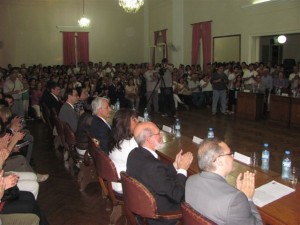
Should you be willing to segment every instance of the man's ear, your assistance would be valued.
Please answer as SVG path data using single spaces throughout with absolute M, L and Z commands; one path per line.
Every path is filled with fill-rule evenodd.
M 223 165 L 223 163 L 221 159 L 219 158 L 221 157 L 218 157 L 215 162 L 217 166 L 218 166 L 222 167 Z

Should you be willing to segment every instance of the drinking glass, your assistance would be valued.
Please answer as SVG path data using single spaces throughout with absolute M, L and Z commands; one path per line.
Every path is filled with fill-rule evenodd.
M 252 152 L 251 155 L 251 165 L 252 167 L 256 167 L 258 164 L 257 152 Z
M 295 167 L 292 167 L 291 169 L 290 178 L 290 182 L 294 188 L 297 184 L 298 180 L 298 177 L 299 173 L 298 175 L 299 170 Z

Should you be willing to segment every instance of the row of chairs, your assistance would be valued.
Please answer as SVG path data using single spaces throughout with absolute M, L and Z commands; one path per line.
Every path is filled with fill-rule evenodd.
M 83 156 L 77 153 L 76 148 L 76 137 L 69 124 L 60 120 L 57 113 L 54 109 L 49 109 L 46 105 L 42 105 L 42 112 L 44 121 L 48 127 L 50 132 L 52 134 L 54 127 L 58 135 L 59 141 L 62 147 L 63 151 L 63 155 L 65 167 L 70 171 L 72 176 L 76 177 L 80 187 L 80 190 L 83 191 L 89 183 L 94 182 L 92 181 L 97 181 L 97 178 L 94 165 L 88 154 L 88 152 Z
M 89 136 L 89 151 L 94 161 L 100 185 L 103 191 L 111 201 L 114 208 L 113 209 L 110 220 L 110 224 L 115 224 L 118 218 L 115 217 L 120 205 L 122 208 L 122 215 L 126 215 L 127 219 L 131 225 L 138 225 L 135 216 L 139 216 L 143 225 L 148 224 L 146 219 L 162 219 L 171 220 L 178 219 L 178 224 L 193 225 L 213 225 L 214 223 L 197 212 L 186 203 L 181 204 L 182 211 L 159 214 L 157 211 L 157 207 L 155 199 L 149 190 L 145 186 L 135 179 L 131 177 L 125 172 L 121 172 L 121 180 L 119 180 L 116 168 L 112 161 L 99 147 L 99 142 Z M 112 182 L 122 182 L 123 196 L 113 191 L 112 186 Z
M 80 189 L 84 190 L 85 186 L 97 177 L 102 190 L 102 194 L 105 198 L 109 199 L 112 205 L 112 211 L 110 217 L 110 224 L 116 224 L 120 217 L 124 217 L 132 225 L 138 225 L 136 218 L 137 215 L 140 219 L 142 224 L 147 225 L 147 219 L 155 219 L 178 220 L 178 224 L 191 225 L 213 225 L 214 223 L 197 212 L 190 206 L 186 203 L 182 203 L 181 207 L 182 211 L 178 211 L 169 213 L 158 213 L 155 199 L 149 190 L 145 186 L 135 179 L 131 177 L 123 171 L 120 175 L 122 180 L 119 179 L 115 165 L 109 157 L 100 148 L 99 141 L 88 135 L 88 150 L 84 157 L 78 155 L 75 148 L 76 144 L 75 134 L 67 123 L 62 122 L 54 111 L 52 112 L 44 106 L 42 110 L 44 118 L 49 129 L 53 129 L 53 125 L 55 126 L 65 152 L 65 155 L 69 156 L 64 158 L 69 164 L 70 168 L 79 163 L 80 167 L 78 178 Z M 120 194 L 113 191 L 112 182 L 122 182 L 123 194 Z

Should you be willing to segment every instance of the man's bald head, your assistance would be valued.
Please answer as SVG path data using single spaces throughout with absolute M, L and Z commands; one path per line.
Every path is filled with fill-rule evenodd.
M 142 122 L 137 125 L 134 131 L 134 137 L 136 141 L 140 146 L 144 146 L 146 141 L 147 141 L 147 138 L 151 136 L 157 132 L 158 131 L 159 133 L 159 130 L 155 124 L 151 122 Z

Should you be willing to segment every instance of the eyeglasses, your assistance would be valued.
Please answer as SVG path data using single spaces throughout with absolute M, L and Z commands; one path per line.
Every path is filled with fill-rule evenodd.
M 230 153 L 222 154 L 220 155 L 215 158 L 214 163 L 216 161 L 218 157 L 227 156 L 233 156 L 235 152 L 233 151 L 228 152 Z
M 162 135 L 162 131 L 157 132 L 159 133 L 151 134 L 149 137 L 157 135 Z

